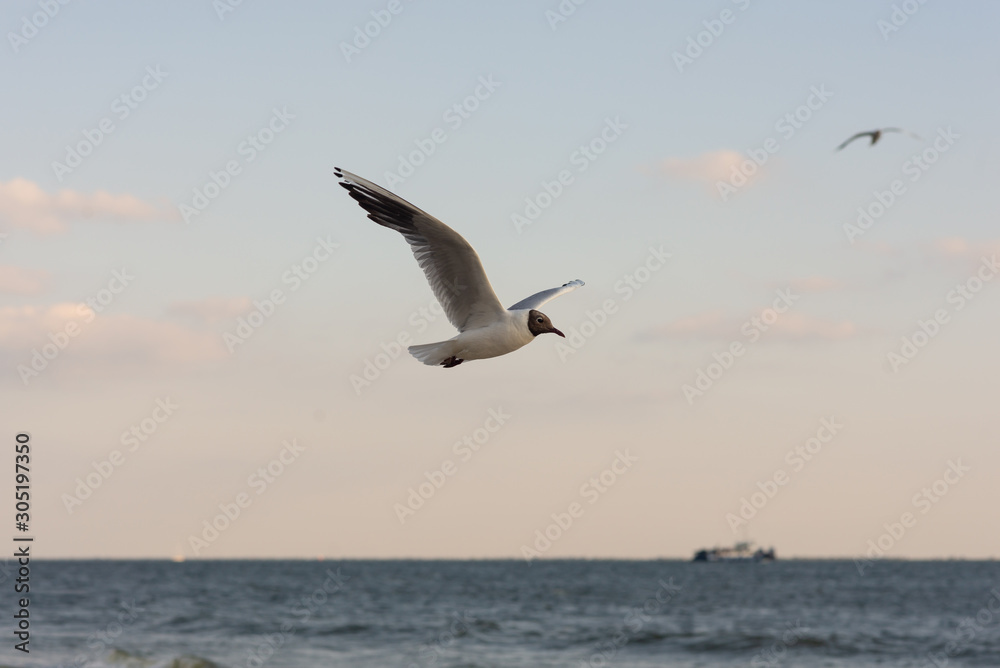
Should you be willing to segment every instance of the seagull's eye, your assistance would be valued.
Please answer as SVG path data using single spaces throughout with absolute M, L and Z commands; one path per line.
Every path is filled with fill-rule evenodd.
M 544 322 L 543 318 L 540 317 L 536 319 L 536 322 L 540 323 Z

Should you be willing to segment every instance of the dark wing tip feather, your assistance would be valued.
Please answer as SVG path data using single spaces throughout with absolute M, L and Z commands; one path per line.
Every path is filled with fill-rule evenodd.
M 359 184 L 349 181 L 341 181 L 340 185 L 346 189 L 351 197 L 368 213 L 368 218 L 378 224 L 403 233 L 417 233 L 416 228 L 413 223 L 413 212 L 401 204 Z
M 451 323 L 462 332 L 467 327 L 483 327 L 504 311 L 490 285 L 477 254 L 464 238 L 440 221 L 397 195 L 374 183 L 336 167 L 335 174 L 341 179 L 340 183 L 367 213 L 369 219 L 380 225 L 399 232 L 407 242 Z M 472 289 L 460 295 L 467 287 Z

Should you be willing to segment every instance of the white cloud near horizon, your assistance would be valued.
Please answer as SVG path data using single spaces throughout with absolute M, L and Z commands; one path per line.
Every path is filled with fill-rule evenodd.
M 42 293 L 45 289 L 49 279 L 49 274 L 45 271 L 5 265 L 0 267 L 0 294 L 19 295 L 36 295 Z
M 62 189 L 54 193 L 45 192 L 37 183 L 18 177 L 6 182 L 0 182 L 0 221 L 14 227 L 25 228 L 43 234 L 51 234 L 64 231 L 70 222 L 83 219 L 108 219 L 126 222 L 130 221 L 171 220 L 178 216 L 172 207 L 155 205 L 128 194 L 114 194 L 101 190 L 91 193 L 84 193 L 69 189 Z

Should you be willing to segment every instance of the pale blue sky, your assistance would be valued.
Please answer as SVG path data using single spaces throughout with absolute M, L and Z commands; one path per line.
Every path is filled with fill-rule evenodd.
M 402 11 L 349 63 L 339 47 L 389 2 L 279 4 L 248 0 L 220 19 L 210 1 L 69 3 L 16 52 L 6 37 L 0 73 L 9 102 L 0 108 L 0 232 L 0 352 L 5 432 L 27 428 L 38 442 L 37 525 L 57 556 L 194 556 L 188 538 L 293 436 L 309 448 L 203 556 L 512 556 L 627 445 L 641 459 L 546 556 L 685 556 L 698 547 L 735 539 L 724 518 L 831 414 L 844 419 L 845 430 L 753 519 L 749 536 L 800 556 L 856 555 L 957 457 L 972 466 L 971 473 L 892 550 L 892 556 L 997 556 L 1000 546 L 986 527 L 995 507 L 998 287 L 990 283 L 959 312 L 946 295 L 1000 245 L 996 224 L 998 52 L 994 35 L 1000 9 L 989 2 L 927 3 L 885 40 L 877 23 L 892 16 L 893 3 L 586 2 L 553 31 L 545 16 L 558 2 L 461 3 L 401 0 Z M 358 396 L 349 379 L 402 331 L 425 343 L 453 335 L 443 318 L 419 334 L 407 319 L 433 297 L 401 238 L 373 224 L 336 183 L 335 165 L 385 185 L 388 171 L 440 126 L 448 139 L 395 191 L 452 226 L 476 247 L 503 303 L 578 277 L 588 285 L 546 308 L 556 326 L 569 331 L 610 298 L 621 309 L 565 364 L 549 336 L 508 357 L 442 371 L 403 355 Z M 137 278 L 43 373 L 23 384 L 17 371 L 70 317 L 58 307 L 94 296 L 122 266 Z M 515 416 L 412 519 L 401 526 L 392 508 L 499 405 Z M 119 444 L 119 434 L 168 396 L 182 407 L 71 515 L 60 499 Z M 740 326 L 791 285 L 801 299 L 703 396 L 690 405 L 681 389 L 733 341 L 747 342 Z M 769 137 L 781 147 L 752 182 L 722 203 L 714 186 L 736 155 L 760 148 Z M 221 340 L 250 305 L 276 288 L 286 290 L 288 301 L 232 356 Z M 912 363 L 892 374 L 886 356 L 940 307 L 952 318 Z M 907 190 L 854 247 L 841 228 L 897 178 Z M 185 226 L 176 210 L 231 159 L 243 170 L 207 209 Z M 565 168 L 575 180 L 533 225 L 518 234 L 510 218 Z M 116 129 L 61 183 L 51 165 L 105 117 Z M 614 285 L 645 262 L 650 245 L 667 249 L 673 258 L 627 303 Z M 314 249 L 319 236 L 341 247 L 294 293 L 280 277 Z M 673 56 L 726 9 L 735 18 L 697 60 L 679 72 Z M 599 133 L 609 118 L 628 127 L 585 172 L 577 172 L 570 156 Z M 267 125 L 276 107 L 295 116 L 255 160 L 246 163 L 240 142 Z M 901 169 L 949 127 L 959 137 L 915 183 Z M 833 94 L 790 138 L 774 124 L 806 102 L 814 86 Z M 456 130 L 443 114 L 476 90 L 482 76 L 500 84 Z M 142 81 L 149 66 L 167 76 L 122 120 L 112 103 Z M 889 133 L 875 146 L 834 147 L 856 131 L 901 126 L 924 138 Z M 39 5 L 18 0 L 0 8 L 3 33 L 16 32 Z M 98 190 L 138 199 L 126 204 L 90 198 Z M 42 230 L 42 215 L 54 216 L 63 229 Z

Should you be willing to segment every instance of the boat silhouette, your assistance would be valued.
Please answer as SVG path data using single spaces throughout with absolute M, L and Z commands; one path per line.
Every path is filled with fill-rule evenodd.
M 709 549 L 702 549 L 696 552 L 692 561 L 697 562 L 773 562 L 776 558 L 773 546 L 767 550 L 759 547 L 754 551 L 752 541 L 741 541 L 730 547 L 717 547 Z

